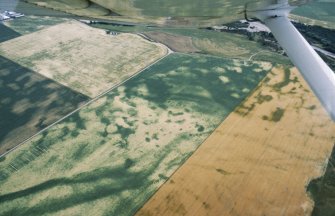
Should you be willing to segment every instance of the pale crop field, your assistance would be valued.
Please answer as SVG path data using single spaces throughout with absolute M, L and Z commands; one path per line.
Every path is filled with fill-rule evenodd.
M 0 163 L 0 214 L 5 215 L 73 215 L 77 214 L 98 215 L 133 215 L 146 201 L 198 147 L 212 132 L 250 93 L 271 68 L 271 64 L 258 62 L 246 66 L 243 61 L 224 59 L 201 55 L 171 54 L 159 62 L 70 117 L 51 128 L 2 159 Z
M 116 36 L 108 35 L 102 30 L 92 28 L 76 21 L 69 21 L 5 42 L 0 44 L 0 54 L 16 62 L 25 67 L 35 71 L 66 86 L 74 90 L 90 97 L 94 97 L 105 91 L 115 85 L 128 78 L 135 73 L 167 54 L 167 48 L 162 45 L 149 42 L 136 35 L 130 34 L 121 34 Z

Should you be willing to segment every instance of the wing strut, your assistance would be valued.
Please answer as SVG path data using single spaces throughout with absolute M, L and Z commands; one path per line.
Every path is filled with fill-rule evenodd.
M 299 70 L 300 72 L 331 117 L 335 122 L 335 74 L 321 58 L 288 19 L 288 14 L 293 8 L 287 2 L 280 1 L 278 4 L 272 5 L 262 9 L 251 11 L 251 14 L 262 21 L 271 31 L 276 39 L 285 51 L 288 56 L 293 63 Z

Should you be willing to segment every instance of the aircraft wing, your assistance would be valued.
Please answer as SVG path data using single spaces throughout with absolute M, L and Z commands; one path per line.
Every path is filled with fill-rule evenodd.
M 285 51 L 294 65 L 298 68 L 300 72 L 331 117 L 335 122 L 335 74 L 325 62 L 321 58 L 311 46 L 293 25 L 288 18 L 288 15 L 293 8 L 293 7 L 289 5 L 287 1 L 278 1 L 278 3 L 270 5 L 260 8 L 247 11 L 250 15 L 259 19 L 266 25 L 269 27 L 274 36 Z
M 96 12 L 98 7 L 111 11 L 112 15 L 118 14 L 122 17 L 133 18 L 130 20 L 137 22 L 135 20 L 149 22 L 155 24 L 190 26 L 207 26 L 231 22 L 237 20 L 243 19 L 245 8 L 247 4 L 258 5 L 275 3 L 275 0 L 187 0 L 169 0 L 167 1 L 157 0 L 72 0 L 62 1 L 64 0 L 50 0 L 46 1 L 36 0 L 0 0 L 0 10 L 13 10 L 29 15 L 65 16 L 72 14 L 79 15 L 75 10 L 87 8 L 87 10 L 94 9 Z M 302 5 L 313 0 L 289 0 L 290 5 Z M 99 17 L 108 19 L 112 17 L 110 16 Z M 96 18 L 96 14 L 92 13 L 92 17 Z M 88 11 L 84 13 L 89 16 L 90 12 Z M 64 10 L 66 13 L 59 12 Z M 37 5 L 42 7 L 33 7 Z M 313 2 L 319 2 L 315 0 Z M 92 5 L 94 7 L 88 7 Z

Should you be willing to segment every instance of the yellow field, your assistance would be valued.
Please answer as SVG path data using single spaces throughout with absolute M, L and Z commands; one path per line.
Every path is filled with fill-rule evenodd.
M 335 136 L 335 126 L 296 70 L 286 70 L 279 68 L 273 70 L 253 94 L 233 113 L 229 116 L 192 156 L 158 191 L 140 210 L 137 215 L 296 215 L 309 215 L 312 209 L 313 202 L 306 192 L 306 186 L 310 180 L 321 175 L 334 144 Z
M 132 75 L 163 56 L 167 53 L 167 48 L 162 45 L 149 42 L 136 35 L 130 34 L 120 34 L 116 36 L 107 35 L 105 31 L 92 28 L 84 24 L 74 21 L 69 21 L 55 26 L 2 43 L 0 46 L 0 54 L 18 63 L 60 83 L 88 96 L 93 97 Z

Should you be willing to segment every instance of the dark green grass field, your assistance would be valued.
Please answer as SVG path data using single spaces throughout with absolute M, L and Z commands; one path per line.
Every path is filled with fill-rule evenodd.
M 139 33 L 152 32 L 162 32 L 171 34 L 177 38 L 181 36 L 186 36 L 192 38 L 192 44 L 202 53 L 225 58 L 232 58 L 248 60 L 252 56 L 253 56 L 252 60 L 275 62 L 279 64 L 284 64 L 286 65 L 291 64 L 288 58 L 265 47 L 255 41 L 250 41 L 246 36 L 234 34 L 226 32 L 217 32 L 204 29 L 190 28 L 157 27 L 150 27 L 138 25 L 139 26 L 124 26 L 108 24 L 91 24 L 92 27 L 100 28 L 112 31 L 121 32 Z
M 147 200 L 197 148 L 234 109 L 237 105 L 241 103 L 260 82 L 273 65 L 259 62 L 246 65 L 243 61 L 231 60 L 201 55 L 172 54 L 167 57 L 124 84 L 60 123 L 49 129 L 2 159 L 0 163 L 0 215 L 131 215 L 135 213 Z
M 20 34 L 19 33 L 15 31 L 10 28 L 9 28 L 1 23 L 0 24 L 0 43 L 20 36 Z
M 297 8 L 292 11 L 292 13 L 298 15 L 312 19 L 330 22 L 331 24 L 332 22 L 334 27 L 335 18 L 335 14 L 334 5 L 335 7 L 334 1 L 320 1 L 318 2 L 312 2 L 306 5 Z
M 314 210 L 313 208 L 312 216 L 331 216 L 335 215 L 335 208 L 334 204 L 335 200 L 335 147 L 334 147 L 331 155 L 328 161 L 328 165 L 327 165 L 325 173 L 322 177 L 312 180 L 309 184 L 307 189 L 310 193 L 315 203 Z
M 0 153 L 3 153 L 34 134 L 48 125 L 72 111 L 82 102 L 88 100 L 87 97 L 57 83 L 21 66 L 10 60 L 0 56 L 0 113 L 1 117 L 0 126 Z
M 23 35 L 38 31 L 51 26 L 64 22 L 69 19 L 65 18 L 59 17 L 48 17 L 42 16 L 44 17 L 34 16 L 25 16 L 12 20 L 6 21 L 5 20 L 4 25 L 16 32 Z M 3 33 L 1 32 L 0 36 Z

